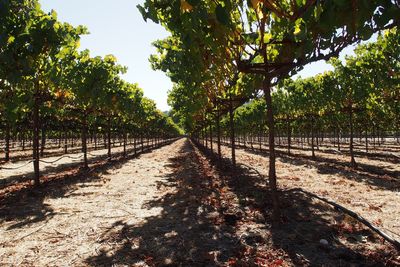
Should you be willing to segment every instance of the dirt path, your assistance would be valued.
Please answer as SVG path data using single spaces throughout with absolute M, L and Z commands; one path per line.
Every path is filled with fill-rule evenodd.
M 113 167 L 98 177 L 63 188 L 56 187 L 48 194 L 41 193 L 26 196 L 13 206 L 5 205 L 0 205 L 0 265 L 5 266 L 15 265 L 32 266 L 62 265 L 66 266 L 88 264 L 92 264 L 87 259 L 107 251 L 111 248 L 117 250 L 120 246 L 111 240 L 103 242 L 104 235 L 111 231 L 118 231 L 124 226 L 139 225 L 151 217 L 160 215 L 162 209 L 148 207 L 143 204 L 159 198 L 169 190 L 165 190 L 162 194 L 157 188 L 158 184 L 166 182 L 173 169 L 169 167 L 171 157 L 175 156 L 181 148 L 184 141 L 180 140 L 176 144 L 167 146 L 126 162 L 121 166 Z M 131 246 L 136 246 L 134 241 Z
M 23 192 L 15 196 L 0 200 L 0 266 L 221 266 L 335 266 L 339 260 L 344 267 L 356 263 L 372 266 L 380 262 L 398 261 L 388 246 L 370 232 L 356 225 L 325 205 L 303 195 L 295 193 L 284 196 L 282 202 L 287 220 L 276 227 L 271 221 L 271 202 L 265 180 L 258 176 L 232 171 L 229 164 L 223 171 L 217 167 L 186 139 L 181 139 L 171 144 L 135 158 L 109 164 L 101 170 L 82 178 L 51 181 L 39 190 Z M 338 226 L 344 223 L 355 231 L 350 235 L 368 237 L 368 244 L 363 240 L 347 241 L 339 238 L 343 230 Z M 323 248 L 320 244 L 320 238 L 327 238 L 330 244 Z

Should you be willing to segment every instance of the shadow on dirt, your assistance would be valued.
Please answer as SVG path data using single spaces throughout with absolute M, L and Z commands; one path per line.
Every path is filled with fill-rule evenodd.
M 276 146 L 276 153 L 278 157 L 284 158 L 294 159 L 298 159 L 302 161 L 306 161 L 315 162 L 319 164 L 326 165 L 332 168 L 341 169 L 351 168 L 350 161 L 350 157 L 349 153 L 343 153 L 349 156 L 348 162 L 341 161 L 341 160 L 324 157 L 323 155 L 319 154 L 314 158 L 310 155 L 306 155 L 292 152 L 289 154 L 286 149 L 279 149 L 279 146 Z M 357 167 L 356 171 L 362 171 L 364 174 L 372 176 L 380 176 L 385 175 L 389 176 L 395 180 L 397 179 L 400 183 L 400 171 L 384 169 L 378 166 L 357 162 L 357 158 L 356 156 Z M 239 149 L 243 149 L 247 152 L 264 156 L 268 156 L 268 149 L 262 148 L 261 149 L 257 146 L 253 146 L 235 145 Z M 373 157 L 374 153 L 355 152 L 355 154 L 363 155 L 367 154 L 369 157 L 371 153 L 371 157 L 368 158 L 374 159 Z M 388 162 L 396 163 L 400 162 L 397 158 L 393 158 L 393 160 Z M 307 150 L 312 150 L 308 148 L 295 148 L 297 149 L 306 151 Z M 230 143 L 224 143 L 225 146 L 230 147 Z M 321 151 L 319 150 L 315 149 L 316 152 Z M 333 153 L 335 151 L 329 151 Z
M 323 204 L 297 192 L 281 193 L 282 206 L 284 213 L 283 222 L 277 225 L 270 220 L 272 207 L 265 180 L 247 167 L 232 168 L 227 159 L 218 160 L 216 156 L 207 154 L 216 167 L 216 172 L 211 175 L 203 167 L 204 163 L 194 152 L 191 142 L 186 141 L 179 154 L 180 155 L 169 159 L 173 172 L 165 183 L 158 186 L 171 189 L 158 199 L 145 203 L 147 209 L 162 208 L 161 215 L 149 217 L 140 225 L 134 225 L 121 221 L 116 222 L 113 228 L 104 232 L 99 243 L 108 244 L 97 255 L 86 258 L 86 264 L 93 266 L 101 266 L 146 264 L 152 266 L 224 266 L 230 262 L 242 266 L 255 266 L 261 262 L 273 264 L 279 256 L 297 265 L 335 266 L 339 260 L 346 266 L 355 263 L 367 263 L 370 259 L 335 239 L 338 232 L 335 219 L 340 220 L 341 216 Z M 331 245 L 325 248 L 318 245 L 321 238 L 327 239 Z
M 82 165 L 83 159 L 83 155 L 78 158 L 72 156 L 60 154 L 60 158 L 67 157 L 73 158 L 73 162 L 67 163 L 60 163 L 55 160 L 54 165 L 46 165 L 41 171 L 41 175 L 45 176 L 48 175 L 52 175 L 68 169 L 74 168 L 78 168 Z M 25 181 L 32 180 L 34 176 L 33 170 L 23 174 L 13 175 L 3 179 L 0 179 L 0 189 L 8 186 L 14 183 L 20 183 Z M 146 152 L 150 151 L 154 148 L 149 144 L 145 144 L 143 147 L 139 145 L 135 148 L 131 146 L 127 146 L 127 156 L 134 156 Z M 95 155 L 88 159 L 88 163 L 92 164 L 97 162 L 108 158 L 107 153 L 99 155 Z M 123 157 L 123 152 L 112 152 L 112 158 L 117 159 Z M 48 161 L 44 158 L 40 160 Z M 91 154 L 91 151 L 88 151 L 88 154 Z M 43 162 L 39 164 L 43 166 Z
M 0 197 L 0 223 L 4 223 L 13 221 L 12 225 L 8 226 L 8 229 L 20 228 L 30 224 L 48 220 L 56 214 L 52 207 L 43 202 L 47 198 L 59 198 L 73 196 L 72 192 L 81 187 L 86 187 L 85 183 L 98 179 L 101 175 L 106 173 L 111 169 L 119 169 L 129 160 L 136 157 L 141 154 L 145 153 L 149 153 L 153 150 L 162 146 L 161 144 L 153 148 L 149 148 L 142 153 L 132 154 L 125 157 L 117 157 L 116 155 L 112 161 L 102 160 L 94 162 L 90 165 L 90 170 L 84 170 L 79 168 L 80 164 L 76 164 L 71 166 L 57 169 L 57 173 L 52 176 L 45 176 L 41 178 L 42 184 L 38 187 L 34 187 L 28 182 L 20 184 L 14 184 L 2 189 Z
M 238 241 L 233 235 L 234 227 L 217 222 L 216 210 L 212 205 L 202 203 L 212 196 L 216 196 L 218 192 L 210 186 L 212 182 L 211 177 L 205 177 L 194 152 L 192 144 L 186 140 L 184 145 L 179 152 L 179 156 L 170 158 L 168 167 L 174 170 L 168 177 L 166 183 L 160 183 L 157 187 L 176 188 L 173 193 L 168 193 L 158 199 L 145 203 L 144 207 L 149 209 L 162 207 L 162 211 L 160 215 L 147 218 L 143 225 L 129 225 L 122 222 L 117 222 L 123 228 L 118 231 L 103 232 L 103 241 L 107 242 L 111 240 L 119 245 L 116 251 L 114 246 L 102 251 L 96 256 L 87 259 L 85 263 L 95 266 L 109 266 L 115 264 L 133 265 L 142 262 L 152 265 L 197 266 L 214 265 L 226 261 L 230 258 L 238 245 Z
M 285 151 L 277 151 L 277 157 L 284 163 L 286 163 L 299 166 L 310 165 L 317 169 L 319 173 L 326 174 L 335 174 L 339 173 L 347 179 L 368 184 L 382 189 L 383 190 L 398 191 L 400 188 L 400 171 L 394 171 L 384 170 L 378 167 L 366 164 L 357 163 L 358 167 L 355 169 L 351 168 L 349 163 L 345 163 L 334 159 L 319 156 L 315 158 L 306 155 L 293 153 L 290 155 Z M 268 151 L 255 148 L 251 149 L 250 147 L 239 147 L 248 153 L 265 157 L 269 155 Z
M 265 243 L 261 242 L 257 244 L 258 250 L 263 246 L 284 250 L 289 257 L 291 262 L 296 265 L 325 266 L 336 266 L 338 262 L 345 266 L 353 264 L 374 264 L 372 260 L 363 255 L 362 250 L 369 246 L 362 247 L 361 242 L 354 242 L 354 246 L 346 245 L 338 239 L 340 231 L 342 235 L 342 224 L 346 223 L 347 218 L 324 203 L 316 200 L 307 195 L 300 192 L 290 191 L 280 192 L 280 202 L 283 215 L 281 223 L 275 223 L 271 220 L 272 216 L 272 202 L 267 184 L 267 177 L 262 176 L 257 170 L 247 165 L 240 165 L 234 169 L 228 159 L 219 160 L 217 155 L 204 147 L 199 146 L 202 152 L 211 158 L 217 172 L 238 198 L 242 210 L 250 210 L 261 211 L 264 225 L 267 230 L 264 236 L 259 232 Z M 361 232 L 354 232 L 351 234 L 366 236 L 371 243 L 379 244 L 380 240 L 369 230 L 361 230 Z M 324 246 L 319 243 L 322 238 L 329 242 L 329 246 Z

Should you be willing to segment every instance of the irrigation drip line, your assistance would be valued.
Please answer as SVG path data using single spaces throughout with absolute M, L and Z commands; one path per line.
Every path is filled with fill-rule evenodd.
M 399 237 L 400 237 L 400 234 L 397 233 L 389 229 L 381 227 L 383 228 L 381 229 L 383 229 L 390 232 L 395 235 Z
M 41 160 L 41 159 L 38 161 L 48 164 L 53 164 L 58 161 L 64 158 L 77 159 L 81 158 L 84 155 L 82 155 L 75 157 L 67 156 L 63 156 L 53 161 L 49 161 Z
M 397 155 L 393 153 L 389 153 L 389 155 L 393 156 L 399 159 L 400 159 L 400 156 Z
M 352 217 L 360 222 L 382 237 L 384 239 L 390 243 L 395 246 L 396 249 L 400 250 L 400 241 L 390 236 L 386 233 L 384 232 L 367 220 L 360 215 L 346 208 L 345 207 L 325 198 L 319 196 L 313 193 L 304 190 L 300 188 L 295 188 L 293 189 L 288 190 L 285 192 L 301 192 L 306 195 L 313 197 L 330 205 L 334 207 L 335 209 L 340 211 Z
M 16 167 L 6 167 L 0 166 L 0 169 L 9 170 L 16 170 L 24 167 L 33 162 L 33 160 L 31 160 L 26 163 L 20 166 Z
M 40 162 L 48 164 L 53 164 L 59 161 L 64 158 L 77 159 L 78 159 L 84 156 L 82 155 L 80 155 L 76 157 L 68 156 L 63 156 L 53 161 L 47 161 L 40 159 L 39 160 Z M 26 163 L 20 166 L 16 167 L 4 167 L 0 166 L 0 169 L 9 170 L 14 170 L 22 168 L 35 161 L 33 160 L 31 160 Z M 88 155 L 95 156 L 100 156 L 98 155 L 94 155 L 90 153 L 88 153 Z
M 88 155 L 95 157 L 100 156 L 102 155 L 95 155 L 91 153 L 87 152 L 87 156 Z

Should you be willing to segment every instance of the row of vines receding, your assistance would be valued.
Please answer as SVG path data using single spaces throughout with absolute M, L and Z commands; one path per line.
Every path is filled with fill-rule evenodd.
M 231 147 L 231 158 L 234 166 L 236 142 L 254 147 L 256 142 L 269 153 L 269 182 L 274 209 L 274 218 L 278 220 L 280 216 L 276 174 L 276 145 L 287 145 L 289 154 L 291 146 L 311 146 L 313 158 L 315 147 L 328 140 L 338 150 L 348 147 L 352 167 L 357 166 L 353 148 L 360 149 L 358 141 L 356 145 L 354 138 L 362 136 L 368 151 L 368 143 L 381 142 L 383 137 L 398 138 L 399 118 L 399 37 L 397 29 L 400 19 L 400 2 L 391 0 L 351 1 L 279 0 L 225 1 L 203 0 L 153 1 L 147 0 L 139 9 L 144 17 L 162 25 L 171 33 L 171 37 L 153 42 L 158 52 L 150 58 L 153 68 L 166 72 L 175 85 L 169 95 L 169 102 L 173 109 L 173 115 L 193 138 L 211 146 L 216 142 L 219 155 L 221 142 L 227 142 Z M 320 60 L 329 61 L 334 67 L 334 71 L 304 79 L 289 79 L 306 65 Z M 348 46 L 377 37 L 376 42 L 360 46 L 356 50 L 354 56 L 349 57 L 343 62 L 337 59 L 340 52 Z
M 20 151 L 31 150 L 34 173 L 34 181 L 37 186 L 40 182 L 40 159 L 45 156 L 45 150 L 57 148 L 64 153 L 75 152 L 78 145 L 83 153 L 82 168 L 88 168 L 88 151 L 104 147 L 108 149 L 108 159 L 111 159 L 111 147 L 119 142 L 125 154 L 127 145 L 136 144 L 155 144 L 180 135 L 180 130 L 171 119 L 157 109 L 155 102 L 145 97 L 138 85 L 125 82 L 120 76 L 127 70 L 112 55 L 91 57 L 88 50 L 79 50 L 80 35 L 88 34 L 88 30 L 83 26 L 76 27 L 59 21 L 55 12 L 45 13 L 41 8 L 37 0 L 18 1 L 2 0 L 0 6 L 0 124 L 1 145 L 4 149 L 4 161 L 14 159 L 12 154 L 19 155 Z

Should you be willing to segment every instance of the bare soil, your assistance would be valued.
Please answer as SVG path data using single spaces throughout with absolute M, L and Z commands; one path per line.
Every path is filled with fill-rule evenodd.
M 311 158 L 311 151 L 292 148 L 290 156 L 283 148 L 278 148 L 278 156 L 276 164 L 278 183 L 282 190 L 288 190 L 296 188 L 300 188 L 305 190 L 330 199 L 358 213 L 400 240 L 400 162 L 387 161 L 369 157 L 365 155 L 356 157 L 358 168 L 350 168 L 350 156 L 344 153 L 334 153 L 330 150 L 315 150 L 316 158 Z M 268 176 L 268 153 L 263 146 L 263 151 L 239 148 L 236 153 L 238 163 L 254 169 L 264 177 Z M 230 155 L 230 148 L 224 146 L 222 152 L 227 159 Z
M 271 203 L 264 173 L 266 169 L 265 157 L 252 154 L 243 150 L 239 152 L 239 161 L 248 166 L 233 170 L 228 162 L 210 160 L 187 139 L 180 139 L 172 144 L 134 158 L 117 160 L 111 163 L 99 162 L 90 173 L 74 170 L 60 173 L 57 179 L 46 179 L 41 188 L 37 189 L 26 186 L 11 192 L 0 192 L 0 265 L 6 266 L 243 266 L 395 266 L 400 263 L 399 253 L 388 244 L 358 223 L 335 211 L 325 204 L 299 192 L 289 191 L 281 193 L 284 221 L 277 223 L 271 221 Z M 301 170 L 305 167 L 294 164 L 279 162 Z M 391 191 L 372 188 L 371 193 Z M 326 239 L 327 245 L 320 244 L 320 239 Z M 286 165 L 277 168 L 286 171 Z M 304 170 L 307 174 L 311 168 Z M 292 177 L 296 174 L 286 173 Z
M 80 149 L 75 147 L 74 149 L 69 149 L 70 153 L 64 154 L 62 149 L 55 149 L 54 151 L 48 150 L 43 158 L 40 159 L 40 173 L 49 176 L 57 174 L 61 171 L 65 171 L 67 169 L 73 169 L 82 165 L 83 159 L 83 154 Z M 24 157 L 19 157 L 18 153 L 14 153 L 14 160 L 0 164 L 0 188 L 7 186 L 11 183 L 17 183 L 32 180 L 34 176 L 32 159 L 26 156 L 32 152 L 27 150 L 19 152 L 26 154 Z M 90 150 L 87 155 L 89 163 L 93 164 L 98 161 L 106 159 L 108 150 L 100 147 L 96 150 Z M 123 151 L 123 146 L 118 146 L 116 147 L 112 147 L 111 151 L 112 157 L 118 157 L 122 155 Z M 127 153 L 130 154 L 141 151 L 141 147 L 138 143 L 135 148 L 135 145 L 126 145 Z M 147 149 L 149 144 L 144 144 L 144 148 Z
M 45 158 L 52 157 L 58 157 L 67 154 L 80 154 L 82 150 L 81 139 L 74 139 L 74 143 L 73 146 L 69 140 L 67 147 L 67 152 L 65 154 L 64 143 L 58 144 L 56 140 L 47 139 L 43 155 Z M 5 162 L 4 159 L 5 152 L 4 149 L 5 148 L 4 139 L 2 143 L 0 140 L 0 144 L 1 150 L 0 165 L 13 163 L 16 164 L 20 161 L 29 160 L 32 158 L 32 146 L 31 141 L 27 144 L 23 150 L 20 142 L 14 142 L 11 144 L 9 158 L 10 156 L 10 162 Z M 98 142 L 96 146 L 88 140 L 87 146 L 88 152 L 96 152 L 92 154 L 103 153 L 97 151 L 99 150 L 106 151 L 106 147 L 105 143 Z M 112 150 L 121 150 L 123 146 L 123 140 L 115 140 L 112 143 Z M 127 141 L 129 147 L 133 147 L 134 139 L 130 137 Z M 143 137 L 143 141 L 145 145 L 146 145 L 152 141 Z M 136 137 L 136 142 L 139 146 L 141 139 Z

